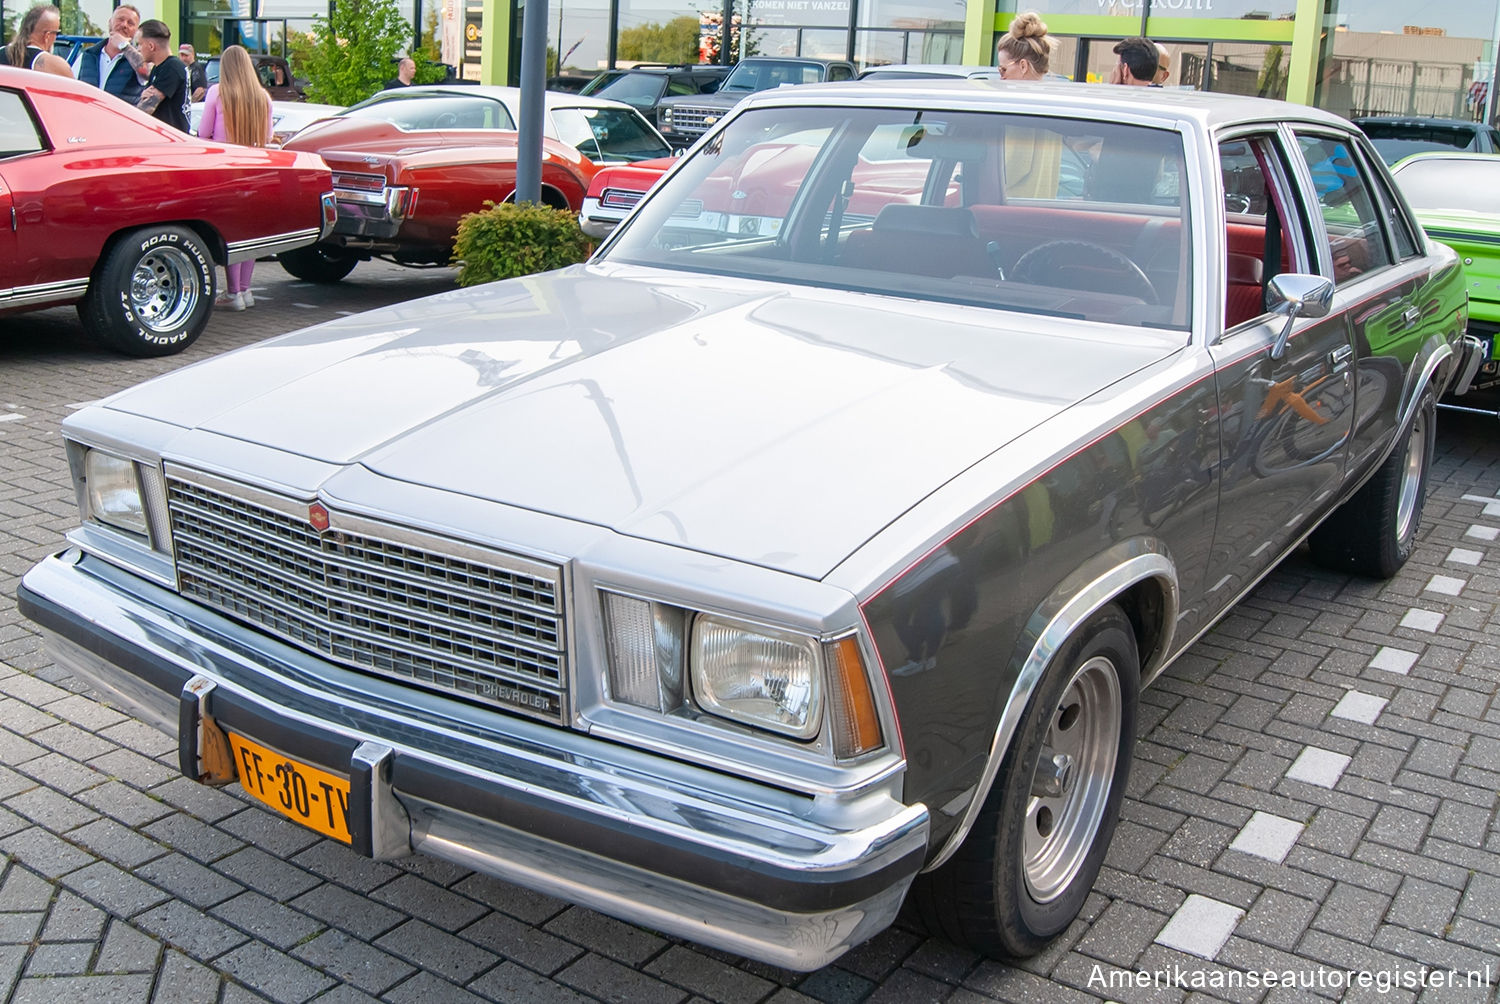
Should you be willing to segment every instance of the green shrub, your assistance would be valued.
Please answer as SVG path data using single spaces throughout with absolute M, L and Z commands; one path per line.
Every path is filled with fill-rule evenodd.
M 462 263 L 458 278 L 459 285 L 470 286 L 558 268 L 584 261 L 592 251 L 592 243 L 582 232 L 573 211 L 538 205 L 488 202 L 485 210 L 460 217 L 453 257 Z

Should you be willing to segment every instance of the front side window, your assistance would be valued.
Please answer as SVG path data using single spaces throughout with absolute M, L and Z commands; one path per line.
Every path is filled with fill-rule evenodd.
M 1275 133 L 1268 131 L 1223 141 L 1218 147 L 1225 202 L 1225 326 L 1227 330 L 1266 314 L 1267 286 L 1276 275 L 1288 272 L 1306 273 L 1314 270 L 1308 259 L 1308 241 L 1290 192 L 1289 172 Z
M 606 252 L 608 258 L 676 269 L 1011 309 L 1151 327 L 1186 328 L 1191 284 L 1184 279 L 1193 256 L 1184 253 L 1187 190 L 1182 173 L 1182 137 L 1175 132 L 1105 122 L 969 111 L 817 107 L 758 109 L 744 113 L 697 151 L 647 203 Z M 1141 171 L 1142 182 L 1123 186 L 1115 173 L 1127 164 Z
M 1344 139 L 1313 135 L 1299 135 L 1299 145 L 1312 176 L 1319 207 L 1325 226 L 1335 282 L 1341 284 L 1393 264 L 1394 259 L 1386 242 L 1376 202 L 1363 175 L 1352 145 Z

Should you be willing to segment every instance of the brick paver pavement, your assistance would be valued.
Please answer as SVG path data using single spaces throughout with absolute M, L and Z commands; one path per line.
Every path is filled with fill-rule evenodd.
M 138 380 L 285 329 L 450 286 L 453 276 L 368 263 L 331 290 L 291 282 L 275 265 L 260 266 L 255 309 L 216 316 L 199 344 L 175 359 L 134 362 L 95 350 L 67 310 L 5 319 L 0 348 L 0 1001 L 369 1001 L 890 1002 L 1270 1000 L 1494 1001 L 1500 977 L 1500 623 L 1496 617 L 1500 511 L 1500 430 L 1489 420 L 1443 415 L 1422 543 L 1406 570 L 1385 584 L 1327 573 L 1294 556 L 1143 696 L 1142 725 L 1127 802 L 1107 865 L 1078 922 L 1039 958 L 1012 968 L 898 926 L 815 974 L 794 974 L 709 951 L 429 859 L 373 863 L 270 814 L 237 792 L 205 789 L 176 776 L 174 741 L 92 699 L 53 666 L 13 603 L 17 577 L 57 545 L 76 517 L 56 427 L 74 407 Z M 1265 970 L 1312 987 L 1267 986 Z

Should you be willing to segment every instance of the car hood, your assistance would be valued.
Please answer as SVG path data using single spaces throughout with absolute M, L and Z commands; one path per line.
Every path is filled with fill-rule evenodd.
M 1126 339 L 1119 328 L 872 295 L 715 278 L 604 264 L 446 293 L 306 329 L 169 374 L 109 399 L 106 407 L 339 465 L 360 464 L 386 477 L 604 526 L 617 532 L 819 578 L 892 520 L 977 461 L 1083 398 L 1176 351 L 1181 342 L 1135 328 Z M 189 464 L 214 458 L 173 455 Z
M 664 99 L 658 105 L 658 109 L 665 107 L 680 107 L 716 109 L 730 109 L 756 92 L 735 90 L 730 92 L 718 91 L 705 94 L 686 95 Z

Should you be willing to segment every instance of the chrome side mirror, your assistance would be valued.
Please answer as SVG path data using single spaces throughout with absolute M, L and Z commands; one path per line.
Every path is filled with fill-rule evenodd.
M 1268 285 L 1272 312 L 1286 315 L 1286 322 L 1272 347 L 1271 356 L 1272 360 L 1280 360 L 1285 354 L 1295 321 L 1299 318 L 1321 318 L 1327 316 L 1331 309 L 1335 286 L 1332 280 L 1318 275 L 1295 273 L 1283 273 L 1274 277 Z

